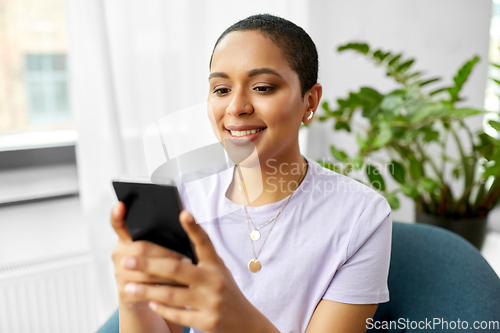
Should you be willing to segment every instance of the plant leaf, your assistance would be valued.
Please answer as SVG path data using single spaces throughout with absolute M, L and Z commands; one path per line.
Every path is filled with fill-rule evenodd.
M 363 167 L 364 162 L 364 158 L 363 157 L 358 155 L 351 160 L 352 166 L 354 169 L 359 170 Z
M 500 122 L 495 121 L 491 120 L 488 123 L 492 128 L 499 132 L 500 132 Z
M 432 194 L 439 186 L 437 182 L 431 178 L 427 177 L 425 177 L 420 180 L 420 184 L 425 191 Z
M 410 68 L 412 64 L 413 64 L 415 60 L 413 59 L 411 59 L 407 61 L 400 65 L 396 68 L 396 71 L 400 72 L 404 72 L 404 71 L 408 70 L 409 66 Z
M 423 170 L 422 166 L 418 160 L 416 160 L 416 158 L 412 156 L 408 156 L 408 158 L 410 165 L 410 175 L 411 175 L 413 179 L 419 179 L 421 178 L 423 174 Z
M 382 62 L 386 57 L 391 55 L 391 53 L 389 52 L 385 53 L 381 50 L 378 50 L 374 52 L 373 57 L 381 61 Z
M 366 173 L 371 184 L 374 188 L 380 191 L 385 191 L 385 183 L 383 178 L 381 175 L 379 169 L 374 166 L 370 164 L 368 164 L 366 168 Z
M 345 129 L 348 133 L 349 131 L 350 133 L 351 129 L 348 123 L 346 122 L 341 121 L 337 121 L 335 124 L 334 129 L 337 130 Z
M 459 95 L 464 83 L 466 82 L 472 70 L 475 65 L 481 59 L 477 56 L 474 56 L 471 60 L 467 61 L 459 70 L 457 74 L 454 78 L 455 86 L 448 89 L 451 98 L 451 102 L 453 103 L 460 100 L 460 96 Z
M 431 79 L 424 81 L 420 83 L 419 84 L 420 87 L 422 87 L 431 83 L 436 82 L 442 79 L 438 78 L 434 78 L 432 79 Z
M 353 50 L 363 54 L 368 54 L 370 50 L 368 45 L 365 43 L 349 43 L 338 47 L 338 52 L 341 52 L 347 50 Z
M 356 135 L 356 140 L 361 150 L 362 150 L 366 149 L 367 145 L 367 143 L 362 137 L 360 132 L 357 132 Z
M 500 81 L 494 78 L 491 78 L 494 82 L 500 85 Z
M 391 66 L 392 66 L 401 58 L 402 54 L 399 54 L 395 56 L 389 61 L 388 65 Z
M 390 172 L 393 177 L 398 183 L 403 184 L 405 183 L 405 170 L 403 165 L 396 161 L 392 161 L 388 166 Z
M 483 174 L 483 178 L 486 178 L 491 176 L 498 177 L 500 176 L 500 163 L 499 161 L 495 161 L 495 163 L 485 168 L 485 170 Z
M 391 207 L 391 209 L 395 210 L 399 208 L 400 206 L 400 204 L 399 199 L 395 193 L 389 193 L 385 196 L 387 201 Z
M 385 96 L 382 101 L 380 105 L 380 107 L 384 110 L 394 114 L 398 113 L 398 108 L 403 105 L 404 101 L 402 94 L 398 92 L 391 92 L 391 93 Z
M 480 114 L 488 113 L 488 111 L 468 108 L 463 108 L 461 109 L 449 109 L 444 113 L 447 115 L 458 117 L 460 118 L 467 117 Z
M 322 107 L 325 111 L 330 112 L 331 112 L 329 106 L 328 102 L 326 101 L 325 100 L 322 104 Z
M 347 155 L 345 152 L 338 150 L 332 145 L 330 145 L 330 149 L 333 157 L 340 162 L 345 162 L 347 159 Z
M 445 91 L 452 88 L 447 87 L 442 87 L 444 88 L 440 88 L 429 93 L 430 96 L 432 96 L 441 92 Z
M 402 184 L 402 192 L 407 196 L 414 199 L 418 197 L 419 196 L 419 192 L 416 183 L 412 182 L 407 182 L 409 183 Z
M 426 131 L 424 136 L 422 140 L 425 142 L 436 141 L 438 141 L 440 133 L 438 131 L 430 130 L 428 131 Z
M 412 78 L 417 77 L 423 74 L 423 72 L 422 71 L 418 71 L 416 72 L 415 72 L 409 75 L 408 78 Z
M 360 94 L 363 99 L 368 100 L 375 102 L 377 102 L 383 99 L 385 97 L 384 96 L 374 89 L 369 87 L 362 87 L 360 90 Z
M 434 116 L 439 114 L 446 110 L 446 106 L 440 103 L 434 103 L 426 106 L 416 112 L 410 120 L 410 122 L 414 124 L 419 122 L 431 116 Z
M 385 146 L 391 140 L 393 135 L 390 124 L 386 122 L 381 122 L 379 128 L 379 133 L 375 139 L 373 143 L 373 147 L 379 148 Z

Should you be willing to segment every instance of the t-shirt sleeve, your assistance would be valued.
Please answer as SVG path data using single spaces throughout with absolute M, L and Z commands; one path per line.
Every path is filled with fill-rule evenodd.
M 381 195 L 376 195 L 363 211 L 354 225 L 351 234 L 344 264 L 337 270 L 326 291 L 323 298 L 329 300 L 343 303 L 356 304 L 375 304 L 389 301 L 389 294 L 387 282 L 390 259 L 392 232 L 391 210 L 386 200 Z

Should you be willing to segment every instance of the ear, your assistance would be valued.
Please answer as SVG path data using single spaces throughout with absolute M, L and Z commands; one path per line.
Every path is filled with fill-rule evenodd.
M 303 124 L 308 124 L 312 122 L 313 118 L 318 106 L 321 99 L 322 93 L 322 87 L 320 83 L 316 83 L 308 90 L 304 96 L 304 103 L 305 107 L 304 114 L 302 120 Z

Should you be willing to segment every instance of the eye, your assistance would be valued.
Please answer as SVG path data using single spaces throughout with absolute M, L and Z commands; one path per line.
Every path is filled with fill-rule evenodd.
M 230 89 L 226 88 L 221 88 L 214 90 L 214 92 L 213 93 L 218 96 L 223 96 L 230 92 Z
M 258 86 L 253 89 L 259 92 L 266 93 L 273 91 L 275 88 L 276 87 L 269 86 Z

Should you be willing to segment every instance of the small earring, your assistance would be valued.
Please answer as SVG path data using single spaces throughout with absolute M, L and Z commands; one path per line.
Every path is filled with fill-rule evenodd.
M 311 112 L 307 119 L 310 120 L 313 118 L 313 114 L 314 114 L 312 110 Z

